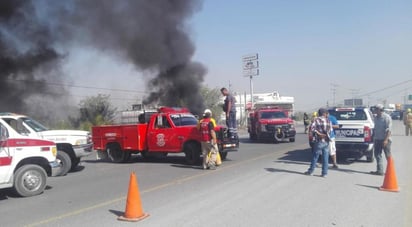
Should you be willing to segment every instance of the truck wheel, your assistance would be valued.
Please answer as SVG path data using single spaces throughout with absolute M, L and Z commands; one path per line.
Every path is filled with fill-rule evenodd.
M 46 171 L 40 166 L 32 164 L 27 164 L 29 165 L 24 165 L 18 169 L 15 173 L 14 180 L 14 192 L 20 196 L 25 197 L 37 195 L 42 193 L 46 187 L 47 175 Z
M 185 145 L 184 150 L 185 155 L 185 159 L 188 164 L 193 165 L 197 163 L 200 159 L 200 148 L 198 144 L 194 143 L 189 143 Z
M 56 160 L 60 163 L 61 167 L 60 172 L 55 176 L 63 176 L 67 174 L 68 173 L 72 166 L 72 162 L 69 155 L 63 151 L 59 150 L 58 150 L 56 158 Z
M 107 150 L 108 156 L 111 161 L 117 163 L 127 162 L 129 159 L 131 154 L 129 153 L 131 152 L 124 151 L 123 152 L 118 144 L 116 144 L 108 147 Z
M 72 161 L 72 163 L 70 171 L 74 171 L 79 164 L 81 159 L 79 158 L 74 158 Z
M 285 138 L 285 136 L 284 132 L 280 132 L 282 133 L 275 133 L 274 138 L 275 136 L 275 143 L 279 143 L 281 141 Z
M 295 138 L 293 137 L 294 138 L 289 138 L 290 143 L 291 142 L 295 142 Z
M 228 152 L 220 152 L 221 160 L 226 160 Z

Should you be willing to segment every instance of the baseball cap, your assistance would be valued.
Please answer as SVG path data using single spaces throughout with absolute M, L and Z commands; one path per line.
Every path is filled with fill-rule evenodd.
M 318 111 L 319 116 L 320 116 L 328 112 L 327 109 L 323 108 L 320 108 Z
M 375 107 L 375 108 L 380 110 L 384 110 L 384 106 L 381 104 L 377 104 Z

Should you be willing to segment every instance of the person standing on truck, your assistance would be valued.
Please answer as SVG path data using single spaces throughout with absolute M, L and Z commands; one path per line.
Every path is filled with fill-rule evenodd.
M 374 119 L 374 155 L 376 159 L 377 165 L 377 170 L 369 172 L 374 175 L 384 175 L 382 160 L 382 150 L 384 151 L 386 159 L 391 155 L 391 134 L 392 122 L 391 118 L 388 114 L 384 112 L 384 107 L 380 104 L 375 106 L 376 117 Z
M 404 115 L 403 119 L 405 127 L 405 135 L 407 136 L 411 135 L 412 137 L 412 112 L 410 108 L 408 108 Z
M 218 149 L 217 144 L 217 140 L 215 130 L 214 131 L 215 127 L 214 119 L 211 117 L 212 115 L 211 111 L 207 109 L 204 113 L 203 120 L 202 118 L 199 122 L 198 129 L 200 130 L 201 134 L 201 146 L 203 158 L 203 169 L 216 169 L 216 160 Z
M 313 151 L 313 155 L 309 169 L 303 174 L 308 175 L 312 175 L 316 166 L 319 156 L 322 155 L 322 177 L 326 177 L 328 172 L 329 147 L 330 135 L 331 129 L 331 125 L 329 120 L 327 116 L 328 112 L 325 108 L 320 108 L 318 112 L 319 117 L 315 118 L 311 126 L 310 131 L 314 136 Z
M 338 167 L 337 163 L 336 148 L 335 137 L 336 139 L 336 134 L 334 130 L 335 128 L 339 128 L 339 125 L 337 120 L 335 116 L 331 115 L 328 111 L 328 118 L 331 124 L 330 141 L 329 143 L 330 147 L 330 155 L 332 159 L 333 164 L 332 168 L 337 169 Z
M 228 89 L 224 87 L 221 90 L 222 95 L 226 97 L 224 101 L 223 111 L 225 112 L 226 120 L 226 124 L 228 128 L 229 135 L 228 136 L 233 139 L 237 138 L 237 131 L 236 114 L 236 110 L 235 101 L 236 101 L 233 95 L 229 93 Z
M 308 129 L 310 122 L 310 120 L 308 115 L 305 111 L 304 113 L 303 119 L 304 123 L 304 133 L 307 134 Z

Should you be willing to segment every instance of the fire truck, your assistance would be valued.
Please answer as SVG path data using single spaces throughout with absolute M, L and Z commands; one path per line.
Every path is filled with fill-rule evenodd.
M 17 195 L 24 197 L 32 196 L 40 194 L 43 192 L 46 186 L 47 176 L 55 176 L 60 170 L 60 166 L 56 159 L 57 149 L 55 143 L 52 141 L 40 139 L 30 138 L 21 135 L 2 119 L 0 119 L 0 189 L 7 188 L 12 188 Z
M 287 140 L 291 142 L 295 142 L 295 138 L 296 132 L 294 125 L 294 121 L 288 117 L 288 111 L 283 109 L 279 107 L 274 107 L 269 106 L 260 108 L 254 110 L 249 113 L 248 122 L 248 132 L 251 140 L 272 139 L 276 142 Z
M 184 152 L 187 164 L 194 164 L 199 161 L 201 152 L 200 143 L 201 134 L 197 128 L 198 119 L 185 108 L 180 108 L 160 107 L 157 113 L 150 113 L 150 116 L 139 116 L 139 124 L 116 125 L 98 126 L 92 127 L 92 139 L 94 148 L 98 153 L 98 157 L 103 159 L 107 157 L 113 162 L 127 162 L 132 154 L 140 153 L 145 158 L 156 156 L 165 156 L 169 153 L 177 153 Z M 220 126 L 216 126 L 215 130 L 217 131 L 219 151 L 223 160 L 227 158 L 227 153 L 231 151 L 237 151 L 239 146 L 238 138 L 234 140 L 227 137 L 227 128 Z

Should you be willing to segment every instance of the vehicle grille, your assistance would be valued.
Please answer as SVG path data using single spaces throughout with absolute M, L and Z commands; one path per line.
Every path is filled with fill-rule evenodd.
M 281 127 L 283 131 L 284 130 L 289 130 L 290 128 L 291 127 L 287 124 L 282 124 L 284 125 L 266 125 L 266 130 L 269 131 L 274 131 L 278 128 Z

